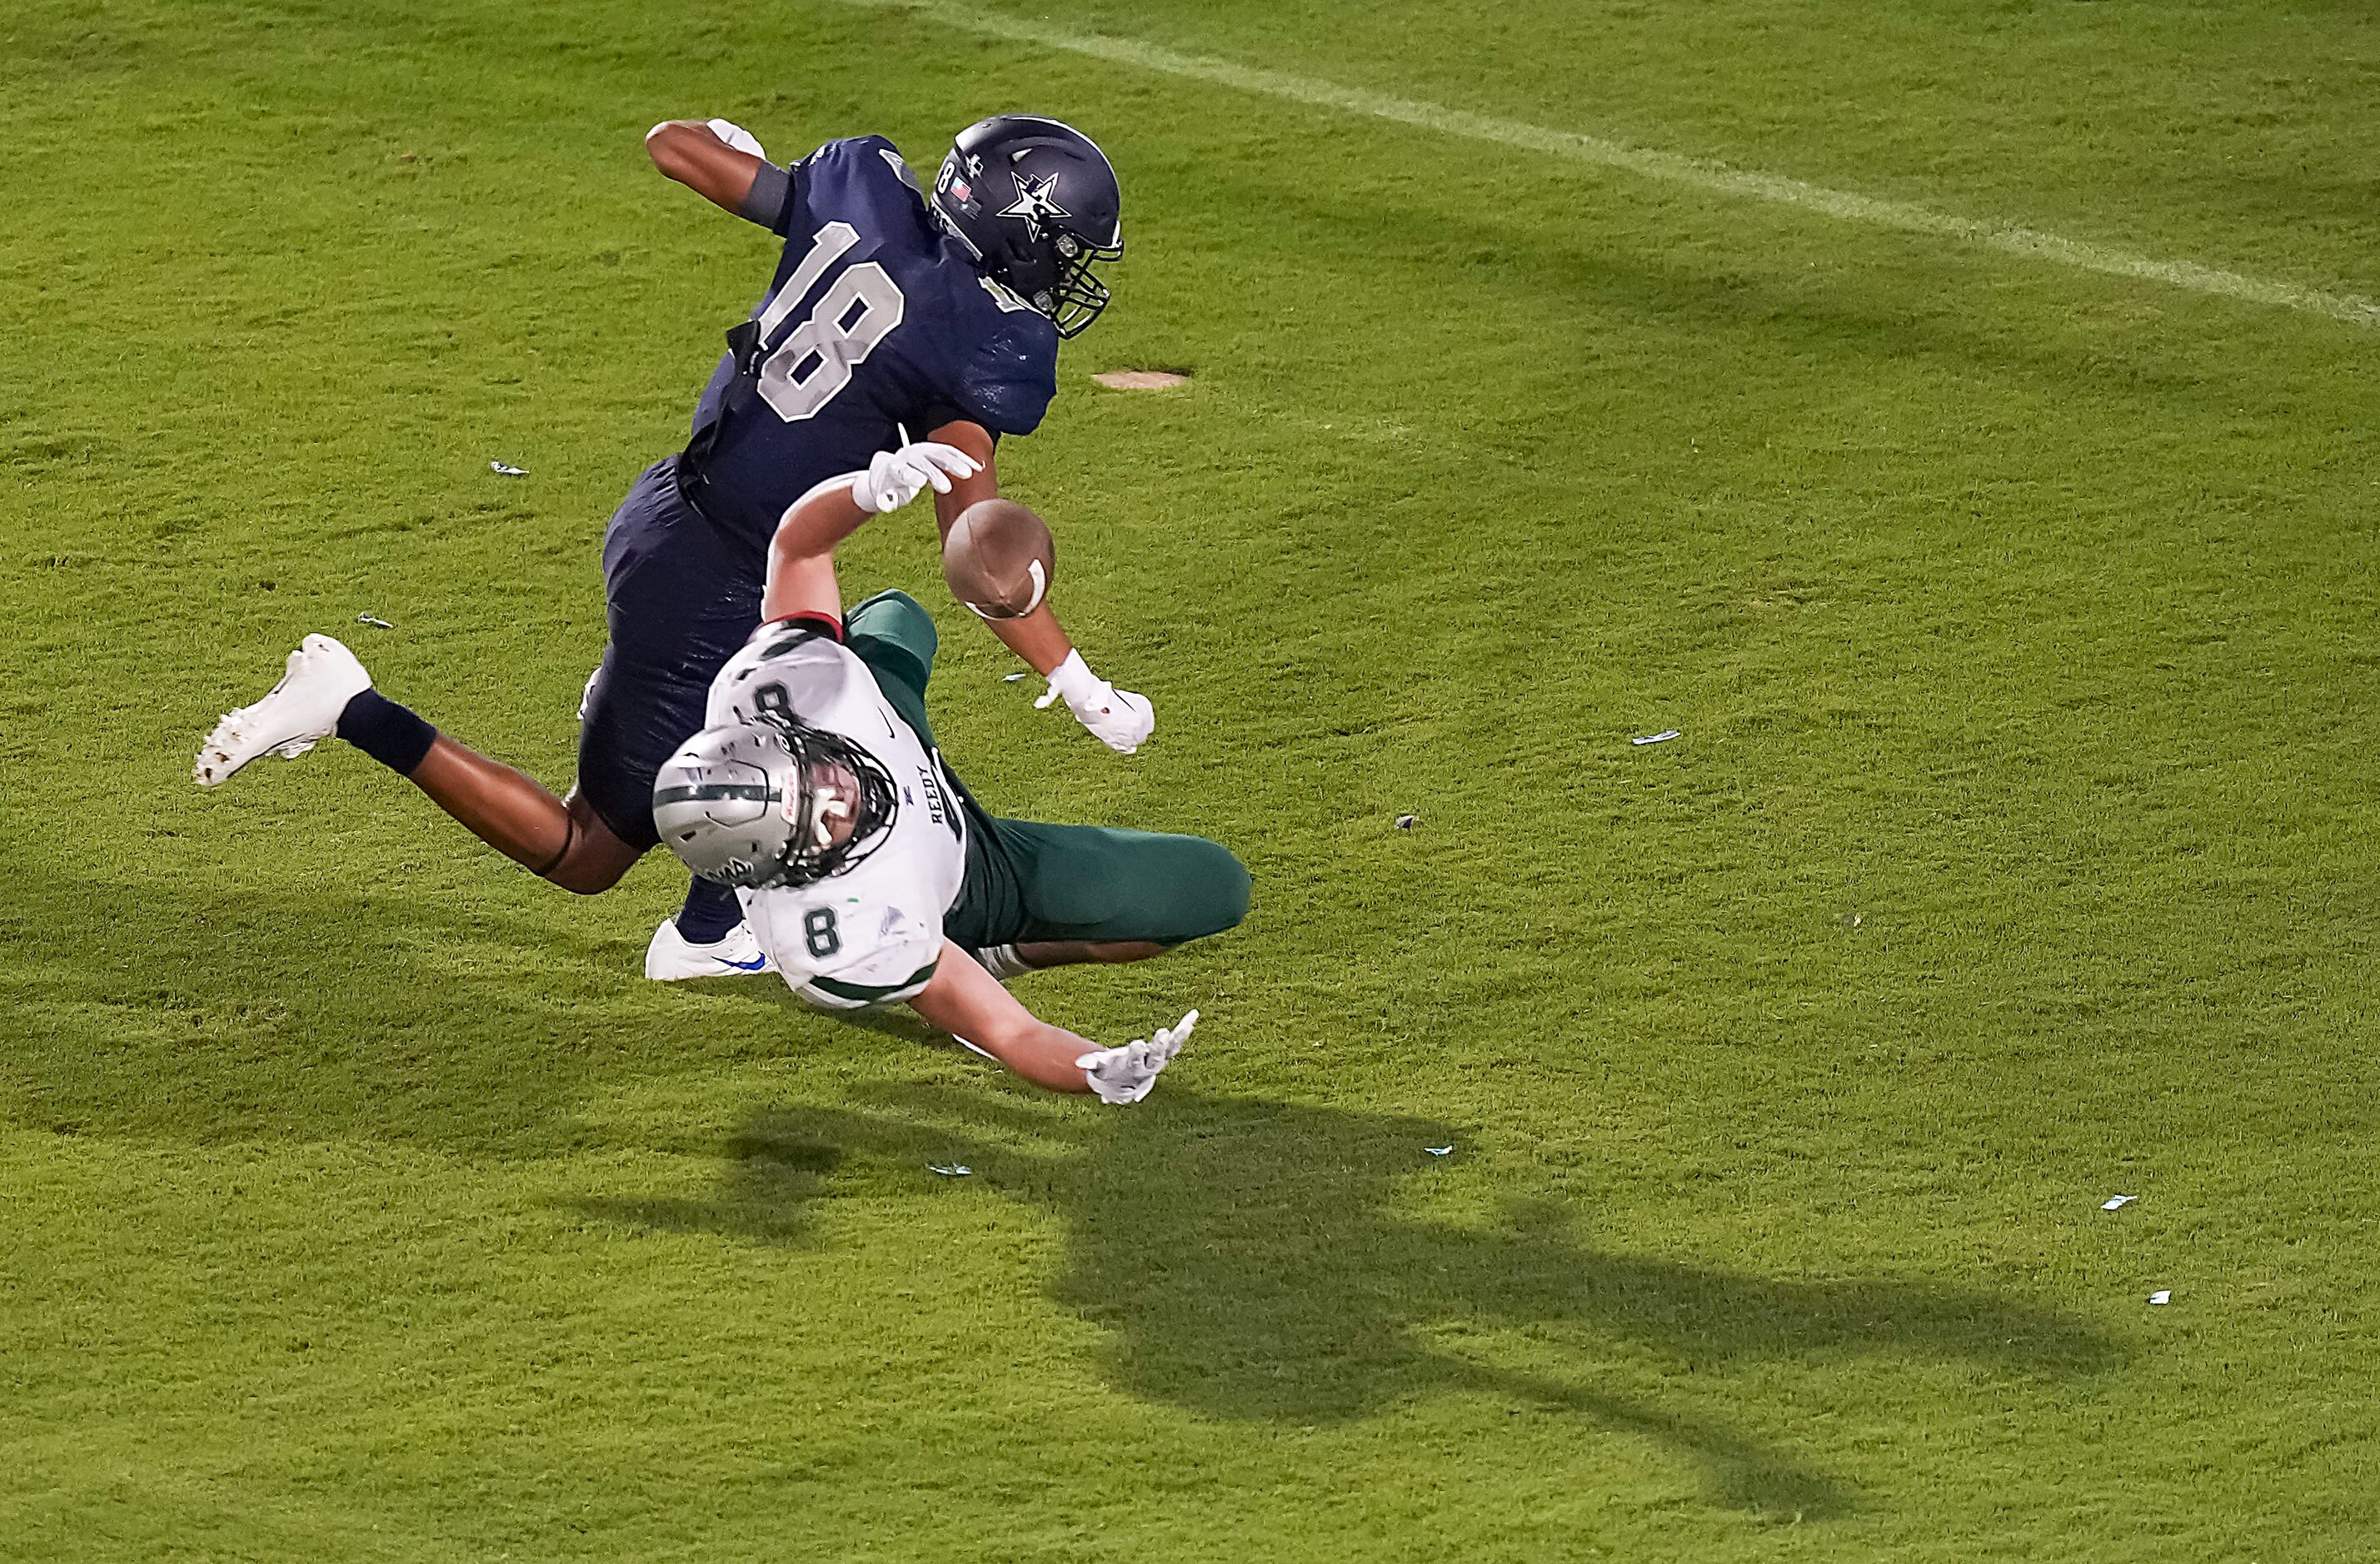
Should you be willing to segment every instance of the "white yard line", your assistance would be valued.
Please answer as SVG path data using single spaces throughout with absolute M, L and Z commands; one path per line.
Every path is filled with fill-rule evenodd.
M 2380 303 L 2359 296 L 2328 292 L 2180 261 L 2161 259 L 2036 229 L 1999 224 L 1600 138 L 1339 85 L 1319 79 L 1184 54 L 1135 40 L 1078 32 L 1000 13 L 930 0 L 838 0 L 863 8 L 904 13 L 960 30 L 1087 56 L 1316 107 L 1330 109 L 1614 169 L 1687 188 L 1798 207 L 1832 218 L 1963 241 L 2014 255 L 2308 313 L 2366 328 L 2380 328 Z

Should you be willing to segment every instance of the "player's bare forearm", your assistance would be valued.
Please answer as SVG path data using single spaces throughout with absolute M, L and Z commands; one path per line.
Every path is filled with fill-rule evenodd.
M 1084 1069 L 1074 1061 L 1099 1047 L 1078 1035 L 1038 1020 L 960 946 L 946 940 L 933 978 L 908 1005 L 930 1024 L 977 1047 L 1026 1080 L 1053 1091 L 1080 1094 L 1090 1089 Z
M 971 420 L 955 420 L 932 430 L 927 438 L 960 449 L 980 465 L 973 476 L 954 480 L 948 493 L 937 493 L 935 504 L 939 532 L 945 540 L 959 515 L 972 504 L 1000 496 L 993 440 L 988 429 Z
M 1044 603 L 1031 613 L 1019 618 L 984 621 L 993 634 L 1044 678 L 1059 667 L 1075 649 L 1048 603 Z
M 871 515 L 852 498 L 852 476 L 843 476 L 818 484 L 784 512 L 771 544 L 761 612 L 763 620 L 776 620 L 798 613 L 821 613 L 840 618 L 841 603 L 832 558 L 834 548 Z
M 963 451 L 931 442 L 917 442 L 871 456 L 867 469 L 820 481 L 785 511 L 771 537 L 762 616 L 771 620 L 803 612 L 840 614 L 832 562 L 832 550 L 872 515 L 889 514 L 930 489 L 940 494 L 979 471 L 976 461 Z
M 645 145 L 659 172 L 687 187 L 727 212 L 739 214 L 760 168 L 761 159 L 725 144 L 703 120 L 673 120 L 657 125 L 647 136 Z

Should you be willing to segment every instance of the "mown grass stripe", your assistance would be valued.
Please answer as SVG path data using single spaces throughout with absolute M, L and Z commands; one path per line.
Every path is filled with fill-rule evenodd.
M 1721 194 L 1798 207 L 1838 220 L 1963 241 L 2002 253 L 2313 314 L 2365 329 L 2380 328 L 2380 303 L 2358 295 L 2330 292 L 2179 260 L 2168 260 L 2025 226 L 2002 224 L 1595 136 L 1474 113 L 1422 100 L 1367 91 L 1317 79 L 1175 51 L 1133 39 L 1078 32 L 998 13 L 929 0 L 837 0 L 842 4 L 911 14 L 944 26 L 1285 100 L 1628 172 L 1644 177 Z

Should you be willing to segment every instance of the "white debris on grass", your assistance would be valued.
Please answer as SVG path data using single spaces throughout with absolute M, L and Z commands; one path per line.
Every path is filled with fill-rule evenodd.
M 1435 1157 L 1445 1157 L 1451 1154 L 1455 1148 L 1451 1145 L 1441 1147 L 1427 1146 L 1423 1148 L 1429 1154 Z
M 1632 745 L 1640 746 L 1670 741 L 1682 736 L 1682 731 L 1672 729 L 1647 735 L 1633 737 L 1631 741 Z
M 357 620 L 358 624 L 388 629 L 395 628 L 393 623 L 369 612 L 358 613 Z
M 1023 681 L 1028 677 L 1028 673 L 1025 672 L 1018 672 L 1004 675 L 1002 682 L 1014 683 Z
M 1418 816 L 1411 814 L 1403 814 L 1396 817 L 1394 822 L 1397 829 L 1403 830 L 1412 830 L 1418 822 Z
M 2139 1198 L 2134 1195 L 2119 1194 L 2105 1201 L 2099 1208 L 2105 1211 L 2116 1211 Z
M 938 1175 L 948 1177 L 962 1177 L 970 1175 L 974 1170 L 967 1165 L 954 1163 L 951 1164 L 929 1164 L 929 1170 Z
M 2148 1302 L 2153 1305 L 2164 1305 L 2168 1303 L 2172 1295 L 2171 1290 L 2159 1290 L 2153 1292 L 2149 1297 Z
M 497 460 L 492 460 L 489 463 L 492 471 L 497 475 L 512 477 L 518 476 L 527 476 L 527 469 Z

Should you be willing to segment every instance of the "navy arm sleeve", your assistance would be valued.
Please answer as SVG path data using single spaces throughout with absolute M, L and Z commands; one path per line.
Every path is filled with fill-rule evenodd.
M 738 215 L 782 236 L 786 232 L 787 216 L 793 204 L 794 180 L 792 172 L 763 160 L 760 164 L 750 188 L 738 210 Z

